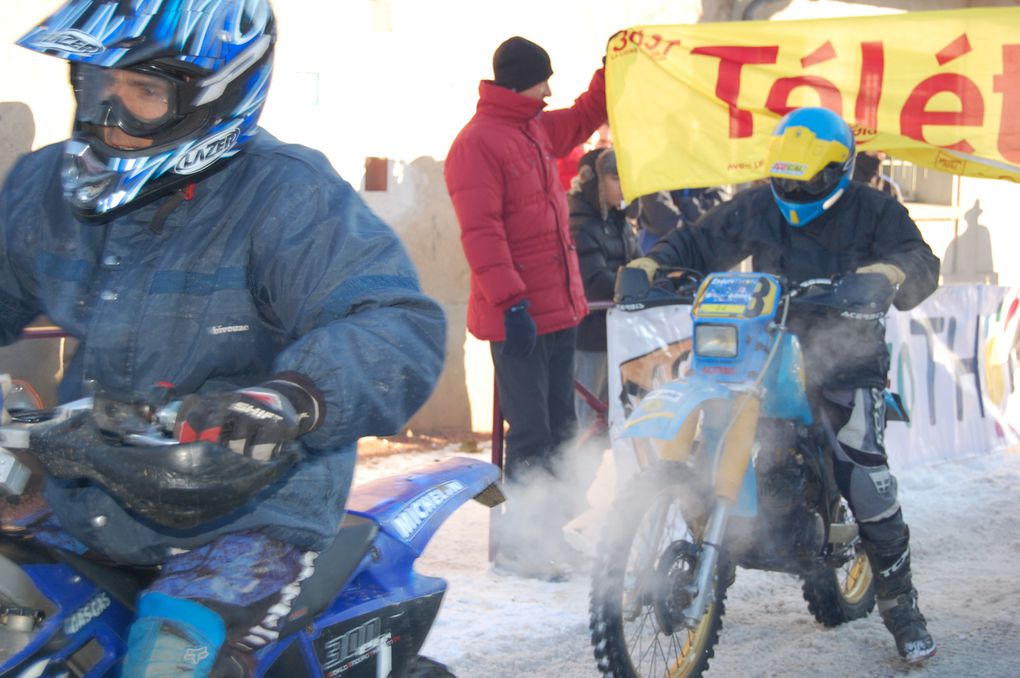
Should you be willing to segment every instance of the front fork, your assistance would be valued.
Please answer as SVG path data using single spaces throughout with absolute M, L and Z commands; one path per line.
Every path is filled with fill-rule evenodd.
M 704 615 L 707 607 L 710 595 L 714 588 L 712 581 L 718 566 L 722 538 L 724 534 L 732 503 L 720 496 L 710 516 L 700 545 L 701 549 L 694 575 L 687 589 L 688 593 L 693 596 L 690 605 L 683 610 L 684 622 L 689 628 L 695 628 Z
M 735 398 L 729 410 L 728 425 L 716 437 L 711 430 L 711 425 L 706 427 L 710 439 L 718 440 L 715 448 L 722 451 L 717 456 L 718 462 L 715 474 L 715 501 L 700 542 L 701 550 L 695 572 L 687 591 L 693 597 L 691 603 L 683 610 L 684 621 L 690 627 L 696 626 L 704 615 L 713 589 L 713 577 L 717 572 L 722 541 L 730 513 L 737 501 L 744 478 L 749 468 L 761 401 L 754 393 L 745 392 Z

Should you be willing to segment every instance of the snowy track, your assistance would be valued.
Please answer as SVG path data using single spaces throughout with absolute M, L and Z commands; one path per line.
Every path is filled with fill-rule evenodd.
M 813 621 L 801 596 L 799 582 L 791 576 L 740 569 L 730 590 L 722 636 L 707 676 L 714 678 L 876 677 L 909 675 L 915 678 L 996 678 L 1020 675 L 1020 453 L 1013 452 L 898 473 L 901 501 L 911 530 L 915 577 L 921 605 L 939 646 L 938 655 L 922 667 L 908 668 L 897 659 L 893 642 L 876 614 L 837 629 L 826 629 Z M 588 576 L 578 574 L 570 583 L 552 584 L 493 574 L 487 563 L 488 511 L 472 501 L 446 523 L 419 562 L 420 572 L 445 577 L 451 586 L 422 653 L 447 663 L 460 678 L 542 677 L 563 678 L 597 675 L 588 637 Z M 357 473 L 356 483 L 421 465 L 458 453 L 441 451 L 366 460 Z

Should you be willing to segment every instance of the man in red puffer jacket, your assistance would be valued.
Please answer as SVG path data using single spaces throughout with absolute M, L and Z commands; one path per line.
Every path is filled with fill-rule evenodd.
M 556 159 L 567 155 L 607 120 L 603 69 L 595 72 L 588 89 L 571 108 L 544 112 L 552 69 L 548 53 L 538 45 L 521 37 L 512 37 L 499 46 L 493 57 L 494 81 L 482 81 L 476 114 L 457 136 L 446 159 L 445 178 L 462 231 L 461 240 L 472 274 L 467 326 L 474 337 L 490 341 L 501 408 L 509 427 L 505 469 L 508 486 L 507 513 L 499 540 L 500 565 L 517 573 L 547 579 L 563 579 L 569 572 L 560 564 L 565 554 L 541 548 L 562 545 L 562 526 L 570 517 L 572 501 L 559 492 L 556 506 L 541 505 L 525 495 L 528 487 L 537 487 L 536 477 L 557 475 L 560 448 L 577 432 L 573 395 L 573 361 L 577 326 L 588 310 L 570 228 L 566 197 L 560 185 Z

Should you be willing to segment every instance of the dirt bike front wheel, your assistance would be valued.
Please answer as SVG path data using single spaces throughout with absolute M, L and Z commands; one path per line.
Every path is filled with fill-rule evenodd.
M 615 501 L 597 555 L 592 581 L 590 630 L 597 666 L 603 675 L 619 678 L 697 678 L 707 669 L 722 626 L 725 595 L 734 570 L 725 557 L 720 559 L 706 613 L 692 628 L 683 623 L 681 614 L 692 598 L 687 586 L 692 580 L 702 533 L 708 516 L 707 494 L 697 488 L 691 469 L 683 464 L 662 462 L 641 473 Z

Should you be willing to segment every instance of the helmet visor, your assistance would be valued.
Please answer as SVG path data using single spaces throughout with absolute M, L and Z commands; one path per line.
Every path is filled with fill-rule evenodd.
M 77 104 L 76 119 L 79 123 L 120 128 L 129 135 L 141 137 L 150 137 L 177 119 L 180 83 L 176 78 L 153 71 L 147 71 L 103 68 L 83 63 L 73 63 L 71 67 L 71 80 Z
M 843 176 L 844 170 L 842 163 L 834 162 L 826 166 L 810 179 L 806 181 L 774 176 L 769 178 L 777 194 L 781 199 L 794 203 L 808 203 L 817 201 L 825 197 L 835 189 Z
M 786 128 L 782 134 L 771 136 L 766 161 L 768 177 L 792 179 L 803 182 L 822 173 L 823 169 L 832 163 L 844 164 L 850 160 L 850 149 L 840 141 L 821 139 L 809 128 L 797 125 Z

